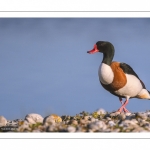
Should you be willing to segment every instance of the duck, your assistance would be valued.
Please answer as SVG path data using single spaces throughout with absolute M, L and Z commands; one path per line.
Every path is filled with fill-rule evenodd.
M 129 102 L 129 99 L 133 98 L 144 99 L 150 100 L 150 91 L 147 90 L 145 85 L 143 82 L 136 73 L 131 67 L 131 66 L 123 62 L 121 62 L 113 61 L 114 56 L 115 52 L 115 48 L 114 48 L 113 44 L 107 41 L 98 41 L 94 46 L 92 50 L 87 51 L 88 54 L 93 54 L 99 52 L 103 54 L 103 58 L 98 70 L 99 81 L 103 88 L 115 96 L 117 96 L 118 97 L 121 104 L 121 106 L 116 112 L 122 113 L 121 112 L 127 113 L 131 113 L 130 112 L 126 107 Z M 122 98 L 125 98 L 125 101 L 123 102 Z

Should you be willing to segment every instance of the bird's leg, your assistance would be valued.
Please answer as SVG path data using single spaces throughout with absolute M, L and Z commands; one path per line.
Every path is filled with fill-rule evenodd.
M 119 97 L 119 100 L 123 106 L 123 102 L 121 97 Z M 129 112 L 124 106 L 123 109 L 124 112 Z
M 119 100 L 121 103 L 122 106 L 123 104 L 122 98 L 119 98 Z M 125 111 L 126 108 L 124 106 L 123 110 L 125 113 L 126 109 Z
M 118 113 L 119 111 L 121 113 L 123 109 L 125 113 L 126 112 L 130 112 L 124 107 L 128 104 L 128 99 L 126 99 L 126 102 L 125 100 L 124 104 L 122 104 L 122 106 L 118 109 Z M 121 103 L 124 103 L 122 102 L 122 98 L 121 100 L 119 99 Z

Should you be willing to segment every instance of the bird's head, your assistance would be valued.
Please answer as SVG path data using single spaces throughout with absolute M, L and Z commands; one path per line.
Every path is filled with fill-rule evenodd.
M 94 45 L 94 46 L 92 50 L 88 51 L 87 52 L 87 53 L 92 54 L 97 53 L 95 52 L 100 52 L 106 54 L 104 53 L 108 53 L 110 50 L 114 50 L 114 46 L 109 42 L 105 41 L 99 41 L 95 44 Z

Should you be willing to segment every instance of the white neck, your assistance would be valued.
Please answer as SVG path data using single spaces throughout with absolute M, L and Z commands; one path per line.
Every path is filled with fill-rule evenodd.
M 110 66 L 104 63 L 102 63 L 99 68 L 98 75 L 99 73 L 99 79 L 102 83 L 107 85 L 108 84 L 112 83 L 114 76 L 114 74 Z

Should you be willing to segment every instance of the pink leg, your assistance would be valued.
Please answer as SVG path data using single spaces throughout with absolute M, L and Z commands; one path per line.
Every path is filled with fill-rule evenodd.
M 128 103 L 128 99 L 126 99 L 126 100 L 122 106 L 117 110 L 120 112 L 122 112 L 123 108 L 125 108 L 125 112 L 129 112 L 125 107 Z
M 123 103 L 122 98 L 119 98 L 120 101 L 123 106 Z M 124 106 L 123 110 L 125 113 L 126 109 L 125 111 L 126 108 Z
M 129 112 L 124 106 L 123 109 L 124 112 Z M 120 101 L 123 106 L 123 103 L 122 98 L 119 98 Z M 127 104 L 126 103 L 126 105 L 127 105 Z M 122 112 L 122 111 L 121 110 L 121 112 Z

